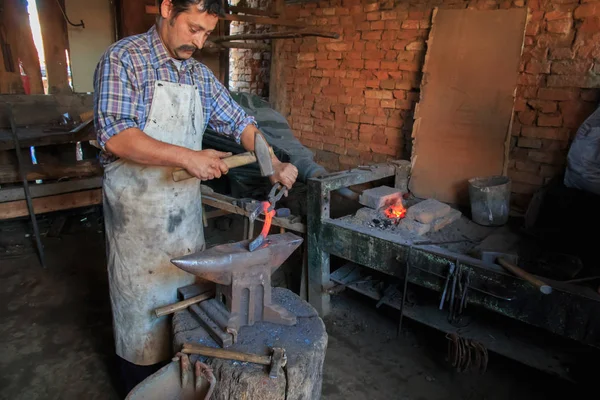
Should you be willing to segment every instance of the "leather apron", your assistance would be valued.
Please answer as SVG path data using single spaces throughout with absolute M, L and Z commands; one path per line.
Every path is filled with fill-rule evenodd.
M 109 283 L 116 351 L 117 355 L 137 365 L 150 365 L 172 358 L 172 350 L 169 315 L 158 318 L 153 314 L 153 309 L 177 302 L 177 288 L 194 283 L 195 277 L 177 268 L 170 262 L 172 258 L 203 250 L 205 245 L 202 218 L 200 179 L 190 179 L 175 183 L 172 178 L 173 168 L 143 165 L 119 159 L 105 167 L 103 190 Z M 201 151 L 204 122 L 204 117 L 196 86 L 162 81 L 156 81 L 154 95 L 144 132 L 156 140 Z

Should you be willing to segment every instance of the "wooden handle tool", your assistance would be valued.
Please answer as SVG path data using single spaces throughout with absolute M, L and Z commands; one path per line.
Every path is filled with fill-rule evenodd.
M 552 287 L 547 284 L 529 273 L 521 268 L 511 263 L 500 257 L 498 257 L 497 260 L 500 265 L 509 271 L 525 280 L 529 282 L 533 285 L 539 288 L 540 291 L 544 294 L 548 294 L 552 293 Z
M 250 164 L 258 161 L 254 152 L 246 152 L 221 159 L 227 166 L 230 169 Z M 183 169 L 175 169 L 172 174 L 173 180 L 177 182 L 188 179 L 193 177 L 187 170 Z M 271 155 L 274 155 L 272 148 L 269 148 Z
M 158 317 L 164 316 L 186 308 L 191 305 L 195 304 L 213 297 L 216 294 L 212 291 L 208 291 L 197 296 L 184 300 L 180 302 L 165 306 L 155 309 L 155 315 Z

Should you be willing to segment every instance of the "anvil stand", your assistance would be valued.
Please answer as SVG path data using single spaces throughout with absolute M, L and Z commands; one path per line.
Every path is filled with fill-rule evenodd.
M 296 324 L 296 316 L 292 314 L 282 307 L 271 303 L 271 274 L 301 245 L 303 238 L 289 232 L 287 233 L 268 236 L 266 245 L 252 252 L 248 250 L 249 240 L 234 243 L 219 245 L 204 251 L 173 259 L 171 262 L 179 268 L 200 278 L 216 283 L 215 298 L 188 307 L 192 313 L 208 331 L 212 338 L 224 348 L 236 343 L 239 330 L 242 326 L 251 326 L 256 322 L 263 321 L 290 326 Z

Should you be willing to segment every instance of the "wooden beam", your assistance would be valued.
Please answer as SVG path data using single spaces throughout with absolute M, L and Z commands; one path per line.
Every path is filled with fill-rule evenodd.
M 306 25 L 301 22 L 261 16 L 248 15 L 226 14 L 225 16 L 219 18 L 229 21 L 235 21 L 246 22 L 264 25 L 275 25 L 295 27 L 303 27 Z M 146 13 L 151 14 L 158 14 L 158 9 L 156 6 L 152 6 L 146 5 Z
M 229 42 L 214 43 L 212 42 L 204 42 L 209 45 L 203 47 L 202 51 L 206 50 L 210 52 L 233 48 L 238 49 L 247 49 L 268 51 L 271 50 L 271 46 L 269 44 L 261 43 L 251 43 Z
M 102 202 L 102 189 L 94 189 L 77 192 L 38 198 L 32 200 L 33 204 L 34 214 L 40 214 L 69 209 L 101 204 Z M 0 220 L 22 217 L 29 215 L 27 205 L 25 200 L 0 203 Z
M 29 185 L 29 190 L 32 198 L 42 197 L 62 194 L 80 191 L 84 190 L 102 188 L 103 176 L 98 177 L 96 177 L 59 182 L 52 183 L 32 184 Z M 25 200 L 25 196 L 23 187 L 0 188 L 0 203 L 8 202 L 12 201 Z
M 66 53 L 64 52 L 69 49 L 68 42 L 68 36 L 66 22 L 57 0 L 36 0 L 42 35 L 46 66 L 46 71 L 48 82 L 48 88 L 49 94 L 71 93 L 72 91 L 69 85 L 68 77 Z M 64 2 L 60 0 L 62 6 L 64 9 Z
M 31 165 L 26 168 L 28 181 L 41 180 L 58 179 L 67 177 L 71 178 L 82 177 L 99 176 L 103 174 L 103 167 L 95 160 L 93 161 L 81 161 L 71 164 L 61 165 L 63 164 L 45 164 Z M 19 182 L 21 181 L 17 168 L 13 165 L 0 165 L 0 184 Z
M 252 8 L 235 6 L 229 6 L 229 11 L 236 14 L 242 14 L 255 15 L 269 17 L 275 17 L 277 16 L 270 12 L 269 11 Z
M 309 36 L 314 36 L 339 39 L 339 34 L 330 32 L 304 31 L 289 31 L 287 32 L 270 32 L 258 34 L 242 34 L 217 37 L 211 40 L 212 42 L 222 44 L 220 43 L 236 40 L 257 40 L 280 39 L 284 39 L 297 38 Z
M 19 140 L 21 147 L 40 146 L 80 142 L 84 141 L 95 140 L 96 136 L 94 129 L 90 128 L 85 129 L 75 132 L 71 130 L 63 130 L 47 131 L 49 127 L 37 126 L 36 127 L 18 128 Z M 9 150 L 15 148 L 13 139 L 9 130 L 0 128 L 0 150 Z

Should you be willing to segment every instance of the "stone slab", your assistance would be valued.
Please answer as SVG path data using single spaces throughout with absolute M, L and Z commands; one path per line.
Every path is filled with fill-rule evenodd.
M 431 230 L 431 224 L 424 224 L 413 219 L 404 218 L 401 223 L 401 227 L 411 233 L 421 236 L 427 233 Z
M 435 220 L 448 214 L 452 209 L 450 206 L 435 199 L 427 199 L 416 204 L 408 208 L 406 217 L 415 220 L 424 224 L 430 224 Z
M 460 211 L 455 209 L 451 209 L 451 210 L 448 214 L 433 221 L 431 225 L 431 230 L 435 232 L 440 230 L 451 224 L 459 219 L 463 215 Z
M 359 203 L 375 210 L 395 204 L 399 201 L 402 201 L 402 192 L 398 189 L 387 186 L 381 186 L 365 190 L 364 190 L 359 197 Z

